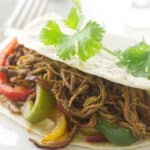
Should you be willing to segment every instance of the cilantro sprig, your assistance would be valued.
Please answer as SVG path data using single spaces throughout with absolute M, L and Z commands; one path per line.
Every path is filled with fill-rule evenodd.
M 149 45 L 144 41 L 143 41 L 139 43 L 126 49 L 125 51 L 121 52 L 120 51 L 119 58 L 119 66 L 124 67 L 127 71 L 135 76 L 145 77 L 150 79 L 150 45 Z
M 85 61 L 98 53 L 102 47 L 102 39 L 104 32 L 104 30 L 100 25 L 93 21 L 88 21 L 83 27 L 83 23 L 81 26 L 81 22 L 83 22 L 83 16 L 82 16 L 80 0 L 72 0 L 74 1 L 74 5 L 70 11 L 67 17 L 64 21 L 64 23 L 66 26 L 75 30 L 75 33 L 72 35 L 68 35 L 63 33 L 60 28 L 58 24 L 53 20 L 48 21 L 41 31 L 40 36 L 40 40 L 44 45 L 49 46 L 47 45 L 52 45 L 56 46 L 57 50 L 57 54 L 61 59 L 66 60 L 71 59 L 72 56 L 78 56 L 81 61 Z
M 85 27 L 78 32 L 71 36 L 65 36 L 63 41 L 60 44 L 58 48 L 58 53 L 59 57 L 63 59 L 64 60 L 69 59 L 76 54 L 79 58 L 80 60 L 85 61 L 93 56 L 99 52 L 102 47 L 102 43 L 100 42 L 102 39 L 104 31 L 96 22 L 90 21 L 85 25 Z
M 102 47 L 102 43 L 101 42 L 103 35 L 104 31 L 96 22 L 90 21 L 80 30 L 76 32 L 72 36 L 64 34 L 60 29 L 58 24 L 54 21 L 49 21 L 46 26 L 42 29 L 40 37 L 41 42 L 45 44 L 43 45 L 53 45 L 57 47 L 57 53 L 60 58 L 64 60 L 70 59 L 71 57 L 76 55 L 78 56 L 80 60 L 85 61 L 93 56 L 99 52 Z

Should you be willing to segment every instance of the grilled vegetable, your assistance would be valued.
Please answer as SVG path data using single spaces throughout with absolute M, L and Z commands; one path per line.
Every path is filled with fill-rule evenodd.
M 95 135 L 88 136 L 86 137 L 86 141 L 90 143 L 97 143 L 102 142 L 100 143 L 105 142 L 107 141 L 105 137 L 103 135 L 99 134 L 95 134 Z
M 97 124 L 96 126 L 97 130 L 103 134 L 106 138 L 109 141 L 114 144 L 119 145 L 126 146 L 124 145 L 129 145 L 135 142 L 136 140 L 135 138 L 129 129 L 117 126 L 117 125 L 110 123 L 103 118 L 99 117 L 97 120 Z
M 18 101 L 23 100 L 24 100 L 26 99 L 28 95 L 30 95 L 33 91 L 32 89 L 28 89 L 22 86 L 11 87 L 9 84 L 0 83 L 0 93 L 4 95 L 8 98 L 10 99 L 8 100 L 13 100 L 15 101 L 20 100 Z
M 65 115 L 61 112 L 56 112 L 55 114 L 56 120 L 56 124 L 53 130 L 47 135 L 42 139 L 42 143 L 44 144 L 51 141 L 56 140 L 64 135 L 67 129 L 67 123 Z
M 5 72 L 0 72 L 0 93 L 4 95 L 10 99 L 11 100 L 25 100 L 27 96 L 33 92 L 32 89 L 28 89 L 22 86 L 17 86 L 13 87 L 9 85 L 8 81 L 7 74 L 3 73 Z M 14 39 L 3 49 L 2 50 L 0 54 L 0 66 L 5 66 L 7 56 L 8 56 L 12 53 L 13 53 L 14 50 L 18 44 L 16 37 L 15 39 Z
M 67 132 L 61 137 L 56 140 L 52 140 L 52 141 L 46 143 L 42 143 L 38 141 L 35 139 L 30 139 L 30 141 L 34 143 L 34 144 L 40 148 L 44 148 L 46 149 L 53 150 L 63 148 L 67 146 L 71 141 L 73 139 L 77 132 L 77 128 L 78 130 L 77 126 L 73 125 L 71 129 L 69 129 L 71 130 Z
M 32 123 L 35 123 L 40 121 L 46 118 L 51 112 L 53 108 L 54 103 L 54 99 L 49 92 L 50 91 L 48 91 L 42 87 L 38 85 L 36 91 L 36 98 L 35 103 L 34 105 L 32 101 L 27 101 L 24 106 L 23 109 L 23 113 L 26 119 L 27 120 Z
M 99 132 L 94 128 L 80 128 L 81 133 L 85 134 L 83 135 L 91 136 L 97 134 Z

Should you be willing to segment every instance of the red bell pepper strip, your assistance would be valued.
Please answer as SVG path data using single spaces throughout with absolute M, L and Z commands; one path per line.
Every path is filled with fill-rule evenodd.
M 0 93 L 4 95 L 11 100 L 15 100 L 13 101 L 18 100 L 25 100 L 27 96 L 31 94 L 32 92 L 33 94 L 33 90 L 25 88 L 26 87 L 21 86 L 11 87 L 10 85 L 6 84 L 0 83 Z
M 17 40 L 15 37 L 6 47 L 1 50 L 0 55 L 0 66 L 5 66 L 7 56 L 11 54 L 11 52 L 12 54 L 14 50 L 18 44 Z M 2 72 L 0 72 L 0 83 L 3 83 L 8 81 L 6 74 Z
M 1 50 L 0 55 L 0 66 L 5 66 L 6 61 L 6 57 L 13 53 L 14 49 L 17 47 L 18 43 L 16 38 L 14 38 L 6 47 Z
M 28 89 L 22 86 L 19 86 L 13 87 L 9 85 L 8 80 L 7 74 L 6 74 L 2 72 L 0 72 L 0 93 L 4 95 L 10 99 L 11 100 L 25 100 L 26 97 L 34 91 L 32 89 Z M 0 56 L 0 66 L 5 66 L 7 56 L 8 56 L 13 53 L 14 49 L 17 47 L 18 43 L 16 38 L 15 38 L 1 51 Z
M 87 142 L 92 143 L 105 142 L 108 140 L 102 135 L 98 134 L 95 135 L 87 136 L 86 139 Z
M 5 83 L 9 82 L 8 81 L 7 75 L 3 72 L 0 72 L 0 84 Z

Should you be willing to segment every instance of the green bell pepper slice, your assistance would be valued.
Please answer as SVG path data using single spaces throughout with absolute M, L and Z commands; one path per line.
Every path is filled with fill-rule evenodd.
M 47 117 L 48 117 L 48 116 L 51 112 L 53 108 L 54 103 L 54 99 L 51 95 L 49 91 L 38 85 L 37 84 L 36 93 L 36 99 L 34 104 L 33 105 L 33 101 L 30 100 L 26 102 L 23 108 L 23 114 L 26 120 L 32 123 L 36 123 L 41 121 Z
M 136 139 L 133 135 L 130 129 L 129 129 L 122 127 L 116 125 L 107 121 L 105 121 L 107 120 L 101 117 L 98 117 L 97 120 L 96 129 L 100 132 L 105 136 L 107 140 L 113 144 L 124 146 L 130 145 L 131 144 L 135 142 L 136 140 Z

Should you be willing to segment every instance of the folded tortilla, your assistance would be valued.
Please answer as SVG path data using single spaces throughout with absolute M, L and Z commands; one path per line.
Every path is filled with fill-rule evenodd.
M 70 60 L 64 61 L 59 58 L 56 53 L 56 48 L 51 46 L 45 46 L 41 43 L 40 42 L 38 38 L 41 28 L 45 25 L 48 20 L 55 20 L 60 26 L 62 30 L 65 34 L 72 34 L 75 32 L 72 30 L 67 28 L 63 23 L 61 18 L 55 15 L 49 15 L 47 16 L 43 16 L 38 18 L 25 27 L 24 29 L 17 32 L 17 36 L 19 43 L 24 45 L 26 47 L 32 49 L 41 54 L 54 60 L 57 60 L 65 63 L 84 72 L 104 78 L 113 82 L 132 87 L 147 90 L 147 92 L 150 88 L 150 80 L 147 79 L 142 77 L 136 77 L 128 73 L 124 70 L 116 65 L 117 59 L 108 53 L 102 50 L 101 51 L 100 53 L 90 59 L 86 62 L 82 62 L 76 57 L 75 57 Z M 129 146 L 123 147 L 114 145 L 107 143 L 102 143 L 96 144 L 92 143 L 88 143 L 84 140 L 84 136 L 83 136 L 79 134 L 75 138 L 70 144 L 70 145 L 74 146 L 78 146 L 91 149 L 100 150 L 139 150 L 144 150 L 149 149 L 150 145 L 150 139 L 145 140 L 143 141 L 139 141 Z M 1 103 L 0 108 L 0 112 L 16 122 L 30 131 L 30 135 L 39 138 L 44 135 L 47 134 L 50 129 L 54 127 L 54 123 L 51 119 L 46 120 L 48 127 L 45 128 L 41 127 L 44 124 L 40 123 L 38 125 L 34 125 L 34 126 L 29 123 L 21 116 L 13 114 L 6 108 Z M 124 41 L 127 43 L 134 43 L 134 40 L 130 40 L 122 38 L 123 39 L 118 39 Z M 104 37 L 104 39 L 107 44 L 107 40 L 108 36 Z M 109 38 L 114 38 L 110 36 L 109 36 Z
M 56 52 L 56 48 L 51 46 L 44 46 L 39 40 L 39 34 L 42 28 L 48 22 L 46 21 L 52 20 L 56 21 L 59 25 L 61 29 L 65 34 L 69 34 L 70 35 L 74 33 L 74 31 L 68 28 L 63 24 L 62 19 L 60 17 L 53 14 L 54 15 L 43 16 L 38 18 L 25 27 L 24 30 L 18 32 L 17 36 L 19 41 L 19 43 L 23 44 L 26 47 L 32 49 L 41 54 L 54 60 L 59 60 L 57 61 L 63 62 L 67 64 L 84 72 L 104 78 L 113 82 L 132 87 L 141 89 L 148 90 L 150 89 L 150 80 L 147 79 L 142 77 L 136 77 L 127 72 L 123 69 L 117 66 L 116 62 L 119 60 L 102 49 L 100 53 L 85 62 L 81 62 L 77 57 L 74 57 L 70 60 L 64 61 L 58 57 Z M 116 38 L 117 44 L 118 42 L 119 41 L 124 42 L 127 46 L 137 42 L 137 40 L 124 38 L 122 37 L 116 37 L 112 35 L 107 35 L 107 32 L 104 38 L 104 42 L 109 45 L 110 40 L 114 41 L 113 38 Z

